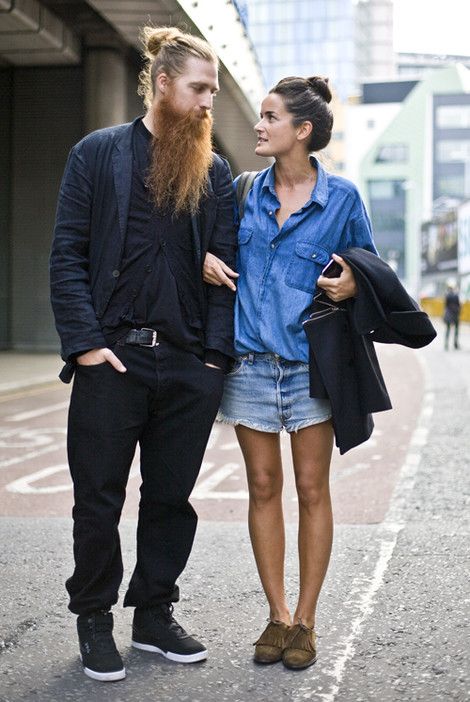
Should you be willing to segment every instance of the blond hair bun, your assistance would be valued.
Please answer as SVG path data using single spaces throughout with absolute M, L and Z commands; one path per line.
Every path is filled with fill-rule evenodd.
M 157 56 L 163 46 L 183 37 L 183 33 L 178 28 L 172 27 L 160 27 L 162 28 L 145 27 L 143 30 L 143 41 L 145 49 L 145 54 L 150 58 Z

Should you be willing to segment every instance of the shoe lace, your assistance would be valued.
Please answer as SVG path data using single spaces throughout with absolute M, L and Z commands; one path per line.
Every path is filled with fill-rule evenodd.
M 112 636 L 113 622 L 112 615 L 108 612 L 102 612 L 93 618 L 93 638 L 95 647 L 103 652 L 115 650 L 115 644 Z
M 176 620 L 173 615 L 174 608 L 172 604 L 166 604 L 162 606 L 162 610 L 168 620 L 169 624 L 169 629 L 173 631 L 176 635 L 181 636 L 186 636 L 187 632 L 184 629 Z

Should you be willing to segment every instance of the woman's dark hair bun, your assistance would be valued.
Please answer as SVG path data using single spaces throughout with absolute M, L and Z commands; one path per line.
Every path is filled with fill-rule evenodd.
M 314 76 L 306 78 L 306 82 L 308 83 L 309 87 L 313 89 L 315 93 L 324 99 L 326 103 L 330 103 L 332 99 L 332 94 L 328 84 L 329 80 L 327 77 Z

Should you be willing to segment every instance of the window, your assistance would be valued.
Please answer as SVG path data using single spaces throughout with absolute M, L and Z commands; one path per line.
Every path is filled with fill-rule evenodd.
M 392 180 L 388 181 L 384 180 L 379 180 L 375 181 L 369 181 L 369 194 L 370 200 L 389 200 L 399 196 L 398 189 L 402 191 L 401 181 L 396 181 Z
M 470 140 L 442 140 L 437 143 L 437 161 L 441 163 L 458 162 L 470 162 Z
M 377 163 L 395 163 L 399 162 L 403 163 L 408 160 L 408 144 L 387 144 L 379 147 L 375 161 Z
M 442 105 L 437 108 L 436 115 L 436 123 L 439 128 L 470 128 L 470 105 Z
M 444 196 L 460 198 L 465 198 L 465 179 L 464 174 L 460 175 L 449 175 L 438 178 L 438 196 Z

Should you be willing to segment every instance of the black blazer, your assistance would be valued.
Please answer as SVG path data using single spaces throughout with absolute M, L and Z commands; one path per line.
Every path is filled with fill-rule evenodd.
M 340 254 L 353 270 L 358 290 L 356 297 L 341 303 L 333 303 L 323 292 L 315 297 L 310 316 L 304 323 L 310 350 L 310 397 L 330 398 L 336 443 L 341 454 L 369 439 L 374 425 L 371 413 L 391 409 L 391 403 L 379 365 L 373 342 L 396 343 L 414 348 L 425 346 L 435 338 L 436 332 L 427 315 L 408 294 L 395 273 L 383 260 L 368 251 L 358 248 L 350 248 Z
M 50 265 L 51 300 L 62 348 L 62 357 L 68 362 L 60 377 L 66 382 L 70 381 L 74 367 L 73 357 L 91 348 L 106 346 L 101 324 L 119 275 L 127 227 L 132 177 L 132 138 L 135 122 L 96 131 L 88 135 L 71 149 L 60 188 Z M 237 242 L 233 211 L 234 201 L 231 172 L 226 160 L 214 153 L 207 194 L 201 202 L 198 215 L 191 218 L 195 253 L 194 274 L 199 292 L 197 301 L 193 300 L 182 276 L 178 280 L 178 288 L 189 322 L 203 330 L 206 349 L 215 350 L 229 356 L 233 356 L 233 316 L 234 294 L 225 286 L 204 285 L 202 278 L 202 263 L 208 249 L 234 268 Z M 175 256 L 173 263 L 176 269 L 178 261 Z

